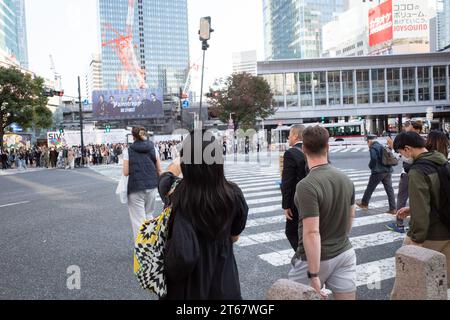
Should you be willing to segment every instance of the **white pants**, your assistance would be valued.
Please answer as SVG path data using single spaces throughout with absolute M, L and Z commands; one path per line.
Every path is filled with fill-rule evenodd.
M 156 188 L 143 191 L 135 192 L 128 195 L 128 207 L 132 226 L 134 239 L 135 240 L 137 236 L 140 227 L 144 221 L 144 220 L 153 218 L 153 214 L 155 209 L 155 205 L 157 190 Z

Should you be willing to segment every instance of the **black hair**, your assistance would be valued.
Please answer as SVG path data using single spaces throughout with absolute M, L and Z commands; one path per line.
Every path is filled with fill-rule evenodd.
M 395 151 L 398 152 L 399 149 L 404 149 L 406 145 L 407 146 L 414 148 L 425 148 L 426 144 L 426 143 L 425 139 L 421 137 L 418 133 L 414 132 L 402 132 L 395 137 L 393 146 Z
M 184 139 L 183 146 L 180 153 L 181 159 L 181 169 L 183 178 L 172 197 L 173 208 L 177 208 L 177 214 L 180 213 L 189 217 L 195 229 L 205 236 L 214 239 L 222 239 L 229 236 L 225 233 L 231 220 L 235 200 L 233 188 L 234 184 L 227 181 L 224 174 L 224 169 L 222 153 L 211 152 L 211 156 L 217 160 L 210 164 L 205 163 L 204 154 L 205 148 L 215 150 L 223 148 L 213 135 L 209 141 L 203 141 L 204 131 L 201 132 L 201 140 L 194 138 L 195 134 L 193 130 L 189 136 Z M 201 148 L 202 155 L 200 163 L 195 163 L 194 160 L 195 150 Z

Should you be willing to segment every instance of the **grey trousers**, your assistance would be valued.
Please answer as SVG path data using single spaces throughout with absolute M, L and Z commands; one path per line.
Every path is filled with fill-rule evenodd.
M 153 218 L 153 216 L 155 209 L 155 205 L 157 190 L 156 188 L 143 191 L 135 192 L 128 195 L 128 206 L 132 227 L 134 240 L 136 239 L 139 229 L 142 224 L 144 220 Z
M 391 173 L 372 173 L 369 179 L 369 181 L 361 202 L 366 205 L 368 205 L 371 197 L 374 191 L 380 182 L 382 183 L 386 192 L 388 197 L 389 207 L 390 210 L 395 210 L 396 208 L 394 191 L 392 185 L 392 177 Z

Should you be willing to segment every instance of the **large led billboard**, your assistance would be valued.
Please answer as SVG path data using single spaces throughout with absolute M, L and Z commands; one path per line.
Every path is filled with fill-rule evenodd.
M 163 108 L 163 97 L 161 89 L 128 89 L 126 90 L 107 90 L 93 91 L 92 95 L 93 101 L 93 118 L 100 120 L 129 119 L 160 118 L 164 117 Z
M 369 44 L 371 47 L 376 45 L 393 39 L 393 23 L 392 4 L 392 0 L 389 0 L 381 4 L 376 7 L 369 10 Z

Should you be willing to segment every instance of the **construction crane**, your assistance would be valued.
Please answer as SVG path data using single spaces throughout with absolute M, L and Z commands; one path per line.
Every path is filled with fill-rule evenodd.
M 122 72 L 116 75 L 119 89 L 127 89 L 129 84 L 129 77 L 136 83 L 139 88 L 147 88 L 148 86 L 145 80 L 145 71 L 139 66 L 137 57 L 136 56 L 133 43 L 134 8 L 135 0 L 128 0 L 128 11 L 126 23 L 125 34 L 122 34 L 116 30 L 108 23 L 104 24 L 105 30 L 110 29 L 116 36 L 116 38 L 102 42 L 102 47 L 111 46 L 115 51 L 123 67 Z
M 61 76 L 56 70 L 52 54 L 49 54 L 50 62 L 50 68 L 53 73 L 55 84 L 56 90 L 61 90 L 62 84 L 61 80 Z

